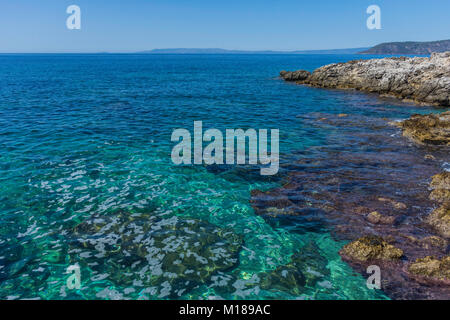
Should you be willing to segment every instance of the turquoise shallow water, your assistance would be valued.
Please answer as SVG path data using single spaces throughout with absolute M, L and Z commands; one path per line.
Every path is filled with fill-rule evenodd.
M 393 105 L 363 94 L 315 89 L 283 83 L 276 76 L 281 69 L 312 69 L 328 63 L 352 60 L 353 56 L 215 55 L 158 56 L 142 55 L 1 55 L 0 63 L 0 299 L 81 299 L 116 298 L 129 299 L 208 299 L 217 298 L 240 299 L 276 298 L 289 299 L 385 299 L 384 293 L 366 289 L 364 277 L 355 273 L 337 255 L 344 243 L 335 241 L 327 230 L 313 230 L 302 234 L 268 224 L 262 217 L 256 216 L 250 204 L 250 192 L 255 189 L 267 190 L 281 185 L 288 169 L 283 168 L 276 177 L 261 177 L 257 168 L 245 166 L 215 169 L 202 166 L 175 167 L 171 162 L 171 132 L 178 127 L 193 131 L 193 121 L 202 119 L 204 128 L 268 128 L 280 129 L 280 148 L 282 163 L 287 164 L 295 159 L 297 151 L 324 144 L 328 133 L 303 125 L 296 116 L 305 113 L 359 113 L 367 116 L 403 118 L 415 112 L 425 112 L 431 109 Z M 295 282 L 264 281 L 271 272 L 290 264 L 293 254 L 308 250 L 313 245 L 313 249 L 302 266 L 302 273 L 316 278 L 294 291 Z M 171 270 L 168 266 L 179 264 L 178 257 L 166 261 L 170 254 L 187 254 L 185 243 L 189 246 L 210 249 L 196 251 L 196 259 L 182 262 L 187 268 Z M 72 291 L 66 287 L 67 267 L 77 263 L 81 269 L 81 289 Z M 92 217 L 117 219 L 108 230 Z M 120 237 L 128 231 L 118 229 L 125 224 L 132 227 L 131 238 Z M 87 227 L 74 228 L 88 221 L 98 224 L 93 231 Z M 143 245 L 142 241 L 156 238 L 162 242 Z M 105 244 L 112 236 L 112 248 L 105 248 Z M 166 249 L 180 242 L 180 247 Z M 159 252 L 150 257 L 154 248 Z

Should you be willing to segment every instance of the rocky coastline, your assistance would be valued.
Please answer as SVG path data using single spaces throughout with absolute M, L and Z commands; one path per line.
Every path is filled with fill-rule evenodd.
M 449 107 L 450 103 L 450 52 L 432 53 L 430 57 L 399 57 L 365 60 L 356 60 L 344 63 L 330 64 L 317 69 L 313 73 L 303 70 L 293 71 L 281 71 L 280 75 L 284 80 L 317 87 L 339 89 L 351 89 L 388 96 L 392 96 L 407 101 L 411 101 L 422 104 Z

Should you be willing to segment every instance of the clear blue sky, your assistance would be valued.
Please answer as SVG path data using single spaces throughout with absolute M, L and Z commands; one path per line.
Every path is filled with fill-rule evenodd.
M 371 46 L 382 42 L 414 40 L 420 41 L 450 39 L 450 0 L 313 0 L 309 1 L 295 0 L 111 0 L 0 0 L 0 52 L 125 52 L 145 50 L 156 48 L 216 48 L 254 50 L 289 50 L 345 48 Z M 66 8 L 72 4 L 80 5 L 82 12 L 82 30 L 71 30 L 66 29 Z M 382 12 L 382 30 L 367 30 L 366 25 L 366 8 L 372 4 L 380 5 Z

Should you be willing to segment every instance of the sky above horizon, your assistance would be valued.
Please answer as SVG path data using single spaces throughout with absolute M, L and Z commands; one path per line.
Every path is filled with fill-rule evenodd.
M 189 0 L 39 0 L 0 0 L 0 52 L 6 53 L 57 52 L 132 52 L 162 48 L 218 48 L 242 50 L 307 50 L 369 47 L 383 42 L 400 41 L 426 41 L 450 39 L 450 1 L 446 0 L 347 0 L 343 1 L 329 0 L 306 1 L 298 0 Z M 81 30 L 68 30 L 66 26 L 67 15 L 66 10 L 69 5 L 78 5 L 81 9 Z M 369 30 L 365 24 L 369 16 L 366 12 L 367 7 L 374 4 L 381 8 L 381 30 Z

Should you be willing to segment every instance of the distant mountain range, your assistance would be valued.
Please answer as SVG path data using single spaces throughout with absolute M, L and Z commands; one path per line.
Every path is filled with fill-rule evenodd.
M 273 51 L 269 50 L 263 51 L 255 51 L 233 50 L 229 50 L 217 48 L 208 48 L 204 49 L 188 48 L 162 49 L 156 49 L 148 51 L 143 51 L 138 53 L 147 54 L 356 54 L 361 51 L 369 49 L 368 47 L 364 48 L 339 49 L 323 50 L 314 50 L 292 51 Z
M 381 54 L 391 54 L 395 55 L 400 54 L 425 55 L 429 55 L 433 52 L 441 52 L 450 51 L 450 40 L 441 40 L 443 41 L 421 42 L 399 42 L 383 43 L 376 46 L 367 50 L 360 52 L 362 54 L 370 54 L 374 55 Z

